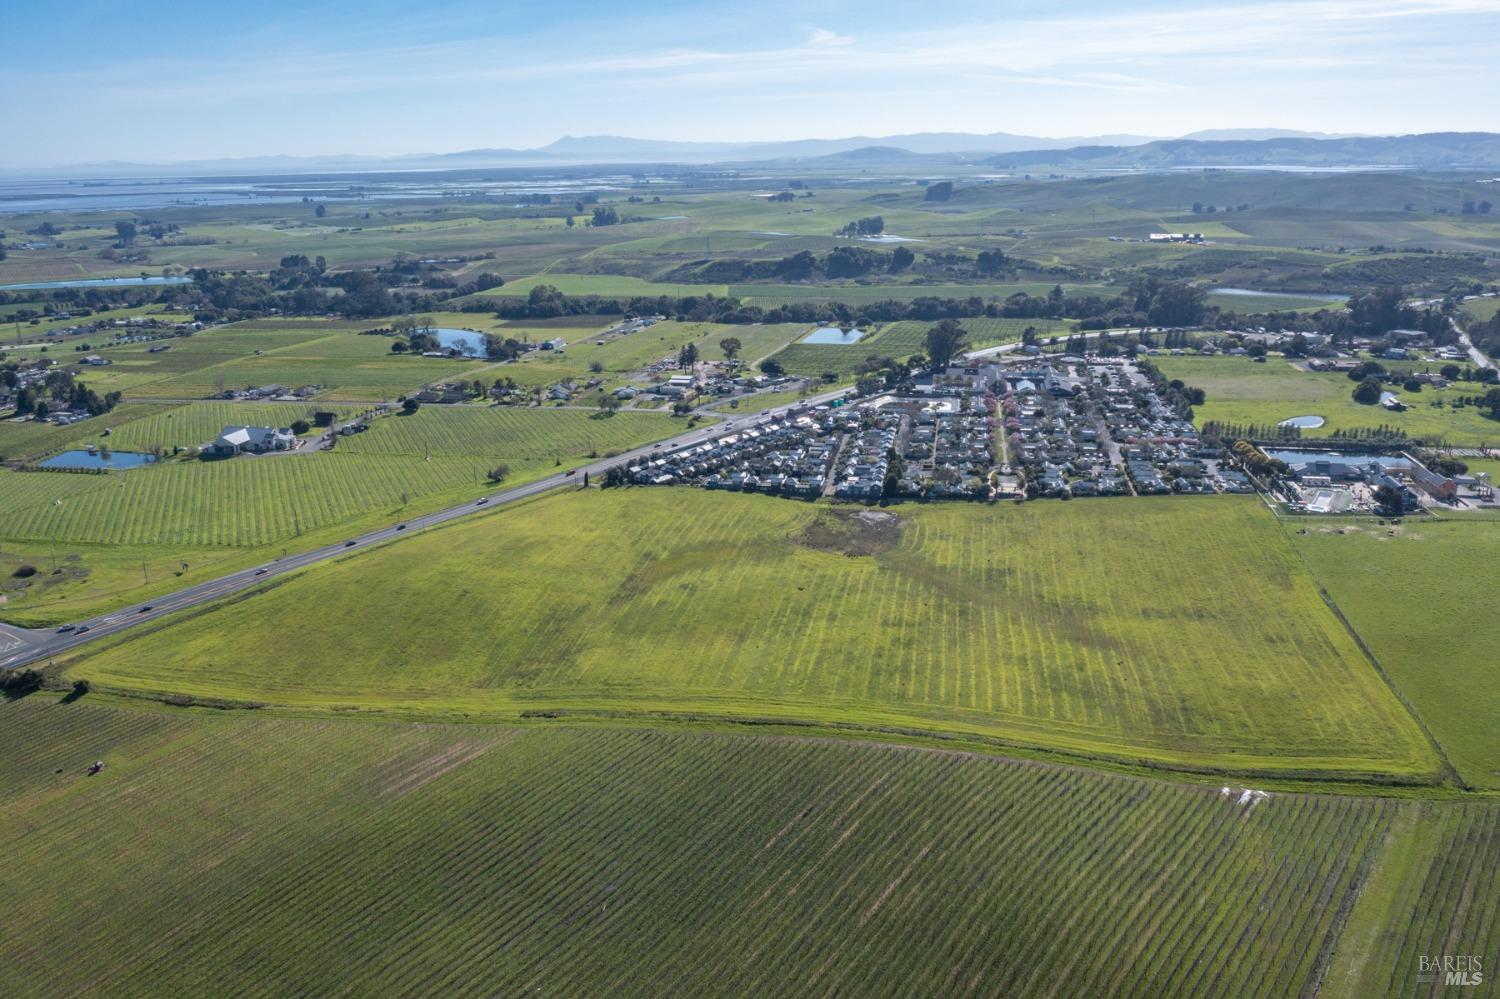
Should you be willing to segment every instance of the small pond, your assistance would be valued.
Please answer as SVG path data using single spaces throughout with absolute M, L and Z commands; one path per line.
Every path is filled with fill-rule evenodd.
M 157 459 L 149 453 L 122 451 L 98 451 L 92 452 L 78 449 L 61 452 L 41 462 L 41 467 L 58 468 L 78 468 L 129 469 L 152 463 Z
M 485 353 L 485 342 L 483 333 L 463 329 L 435 327 L 425 330 L 436 338 L 444 350 L 458 350 L 462 356 L 474 358 L 483 357 Z
M 1315 415 L 1304 415 L 1289 418 L 1279 422 L 1278 426 L 1287 427 L 1294 427 L 1304 429 L 1313 429 L 1321 427 L 1326 423 L 1325 418 Z
M 880 243 L 884 244 L 914 242 L 923 242 L 923 240 L 915 238 L 899 236 L 894 234 L 882 233 L 883 234 L 861 236 L 860 239 L 867 242 Z
M 858 342 L 864 335 L 863 331 L 852 329 L 847 331 L 835 326 L 826 326 L 817 329 L 803 339 L 802 343 L 817 344 L 850 345 Z
M 1226 296 L 1287 299 L 1303 299 L 1317 301 L 1337 302 L 1346 300 L 1349 296 L 1328 293 L 1287 291 L 1283 292 L 1273 292 L 1233 287 L 1215 287 L 1210 289 L 1210 293 Z
M 185 276 L 157 276 L 155 277 L 133 277 L 63 280 L 0 285 L 0 291 L 56 289 L 171 285 L 191 284 L 192 278 Z

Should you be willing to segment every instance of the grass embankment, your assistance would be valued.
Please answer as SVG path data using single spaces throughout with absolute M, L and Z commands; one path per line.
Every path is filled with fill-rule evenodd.
M 1119 760 L 1236 771 L 1430 780 L 1440 767 L 1419 730 L 1325 605 L 1271 516 L 1255 498 L 1179 498 L 1071 505 L 902 507 L 892 515 L 685 489 L 574 493 L 402 542 L 82 655 L 70 671 L 114 688 L 294 705 L 483 715 L 545 710 L 674 714 L 948 732 Z M 360 613 L 308 614 L 312 606 L 364 608 Z
M 36 695 L 0 707 L 0 825 L 14 856 L 0 871 L 8 928 L 0 947 L 0 991 L 13 995 L 216 993 L 231 981 L 236 993 L 508 994 L 541 988 L 556 994 L 872 994 L 1265 995 L 1364 995 L 1407 987 L 1419 952 L 1495 952 L 1497 846 L 1497 807 L 1281 794 L 1248 806 L 1211 789 L 963 754 L 779 737 L 606 728 L 406 725 L 147 712 L 62 703 Z M 92 778 L 82 772 L 96 758 L 107 768 Z

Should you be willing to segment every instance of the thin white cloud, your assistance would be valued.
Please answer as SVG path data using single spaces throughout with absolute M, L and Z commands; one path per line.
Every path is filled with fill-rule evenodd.
M 809 39 L 809 44 L 816 47 L 844 47 L 854 44 L 855 40 L 852 36 L 841 35 L 831 30 L 820 28 L 812 28 Z

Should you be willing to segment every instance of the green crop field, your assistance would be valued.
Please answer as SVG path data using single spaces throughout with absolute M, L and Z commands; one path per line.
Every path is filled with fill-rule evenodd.
M 1398 412 L 1354 402 L 1351 394 L 1356 385 L 1341 373 L 1302 372 L 1275 356 L 1262 365 L 1241 357 L 1158 357 L 1152 359 L 1167 377 L 1178 379 L 1206 391 L 1206 404 L 1194 408 L 1196 422 L 1215 421 L 1236 424 L 1273 425 L 1293 416 L 1314 415 L 1325 417 L 1326 425 L 1308 435 L 1327 436 L 1336 430 L 1351 430 L 1385 425 L 1397 427 L 1412 437 L 1459 446 L 1500 445 L 1500 423 L 1485 417 L 1477 406 L 1453 407 L 1457 397 L 1479 394 L 1473 384 L 1458 383 L 1446 389 L 1426 388 L 1417 394 L 1395 388 L 1409 408 Z
M 556 458 L 575 459 L 589 455 L 623 451 L 679 432 L 683 425 L 667 415 L 621 411 L 608 416 L 577 409 L 526 409 L 515 407 L 451 407 L 429 406 L 410 416 L 393 416 L 376 420 L 368 431 L 341 441 L 339 451 L 360 455 L 391 454 L 442 457 L 496 457 L 526 461 L 541 461 Z
M 20 861 L 0 867 L 8 930 L 0 944 L 0 991 L 13 995 L 217 993 L 232 980 L 236 994 L 661 994 L 887 994 L 896 983 L 917 994 L 1214 995 L 1370 995 L 1361 982 L 1406 994 L 1417 955 L 1452 945 L 1488 955 L 1500 942 L 1496 916 L 1497 808 L 1278 793 L 1248 806 L 1212 787 L 1194 787 L 965 754 L 781 737 L 600 728 L 413 725 L 155 713 L 34 697 L 0 705 L 0 829 Z M 107 768 L 91 778 L 81 771 L 96 758 Z
M 1495 720 L 1500 717 L 1500 693 L 1493 664 L 1500 645 L 1500 622 L 1464 594 L 1485 588 L 1500 555 L 1500 524 L 1492 520 L 1406 521 L 1398 530 L 1357 521 L 1289 521 L 1291 542 L 1428 727 L 1468 784 L 1500 790 L 1500 740 L 1496 739 Z
M 419 457 L 319 453 L 203 462 L 188 461 L 101 475 L 0 472 L 0 492 L 7 510 L 4 536 L 17 540 L 56 540 L 95 544 L 256 546 L 279 542 L 323 526 L 376 514 L 400 517 L 411 500 L 483 487 L 483 460 L 450 458 L 425 462 Z M 516 472 L 538 474 L 552 465 L 548 462 Z
M 900 508 L 899 520 L 863 520 L 823 506 L 683 489 L 569 493 L 426 535 L 269 588 L 259 595 L 81 654 L 70 670 L 110 687 L 308 705 L 358 705 L 435 713 L 561 709 L 779 718 L 961 733 L 1080 753 L 1247 771 L 1373 773 L 1420 781 L 1435 777 L 1439 763 L 1409 717 L 1320 599 L 1271 515 L 1255 498 L 1177 498 L 1064 506 Z M 379 620 L 302 615 L 295 610 L 313 599 L 338 601 L 345 592 L 365 606 L 400 608 Z M 453 628 L 455 603 L 486 627 Z
M 151 467 L 99 475 L 0 470 L 0 568 L 27 563 L 62 566 L 65 571 L 36 585 L 0 582 L 0 618 L 51 623 L 60 615 L 79 616 L 122 600 L 168 589 L 181 560 L 200 567 L 197 574 L 253 562 L 267 547 L 298 548 L 334 540 L 327 534 L 340 528 L 353 532 L 430 511 L 488 490 L 487 473 L 500 463 L 509 466 L 512 486 L 586 462 L 590 456 L 626 450 L 673 434 L 683 426 L 666 415 L 624 412 L 605 418 L 582 410 L 458 408 L 428 406 L 413 415 L 378 418 L 367 432 L 340 440 L 337 451 L 206 462 L 182 459 Z M 199 442 L 218 433 L 225 415 L 275 415 L 282 404 L 194 403 L 155 409 L 153 414 L 118 429 L 107 440 L 113 446 Z M 285 408 L 297 415 L 308 407 L 289 403 Z
M 225 426 L 239 425 L 285 427 L 300 419 L 313 423 L 313 413 L 326 410 L 335 413 L 340 420 L 353 416 L 358 410 L 351 406 L 329 405 L 312 401 L 296 403 L 214 402 L 205 401 L 158 407 L 146 415 L 114 427 L 107 438 L 96 432 L 79 435 L 80 430 L 93 430 L 93 420 L 74 426 L 75 436 L 71 444 L 92 443 L 118 450 L 144 450 L 159 445 L 169 450 L 174 446 L 191 447 L 213 442 Z

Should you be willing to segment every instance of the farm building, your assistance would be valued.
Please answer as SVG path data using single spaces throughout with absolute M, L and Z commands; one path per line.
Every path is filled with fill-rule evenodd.
M 290 429 L 265 427 L 233 426 L 224 428 L 219 436 L 208 449 L 212 454 L 229 456 L 245 453 L 256 454 L 293 449 L 297 441 Z

